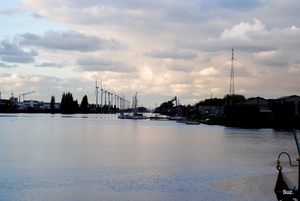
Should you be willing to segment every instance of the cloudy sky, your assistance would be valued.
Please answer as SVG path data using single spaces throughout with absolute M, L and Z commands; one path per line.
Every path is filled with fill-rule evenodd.
M 182 104 L 194 104 L 199 101 L 212 97 L 222 98 L 229 93 L 231 60 L 231 52 L 234 47 L 235 93 L 242 94 L 247 98 L 260 96 L 266 98 L 274 98 L 295 94 L 300 95 L 300 0 L 210 0 L 158 0 L 149 1 L 135 0 L 12 0 L 1 2 L 0 9 L 0 90 L 2 99 L 8 99 L 12 93 L 16 96 L 24 92 L 35 91 L 35 93 L 27 95 L 25 99 L 33 99 L 49 102 L 53 94 L 59 103 L 63 92 L 71 92 L 80 103 L 84 94 L 88 96 L 89 103 L 95 103 L 95 79 L 108 90 L 119 94 L 124 93 L 126 98 L 131 101 L 134 94 L 138 91 L 139 105 L 152 108 L 177 96 Z

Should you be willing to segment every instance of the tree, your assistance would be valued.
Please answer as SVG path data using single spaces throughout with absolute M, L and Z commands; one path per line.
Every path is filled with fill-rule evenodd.
M 50 107 L 51 112 L 54 113 L 55 109 L 55 97 L 53 96 L 51 96 Z
M 62 96 L 61 103 L 61 112 L 64 113 L 74 113 L 76 110 L 77 109 L 75 103 L 74 103 L 72 94 L 69 92 L 65 93 L 64 91 Z M 78 108 L 78 103 L 77 106 Z
M 82 100 L 80 105 L 80 109 L 83 111 L 87 111 L 88 107 L 88 99 L 86 95 L 85 95 Z
M 244 102 L 246 99 L 244 95 L 236 94 L 228 94 L 224 96 L 225 105 L 232 105 L 232 104 Z
M 154 110 L 155 113 L 160 113 L 166 115 L 171 115 L 170 110 L 170 106 L 168 102 L 166 102 L 162 103 L 159 107 L 155 108 L 155 112 Z
M 203 100 L 196 104 L 195 107 L 204 106 L 223 106 L 224 104 L 224 99 L 212 98 L 214 99 L 205 99 L 203 102 Z
M 73 112 L 75 112 L 79 110 L 78 102 L 76 98 L 75 102 L 74 100 L 72 105 L 73 107 L 72 108 Z

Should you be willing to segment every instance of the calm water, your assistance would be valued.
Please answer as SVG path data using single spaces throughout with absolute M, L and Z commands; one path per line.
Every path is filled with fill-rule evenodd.
M 277 176 L 276 162 L 278 155 L 281 151 L 289 152 L 293 160 L 297 158 L 297 152 L 294 139 L 291 133 L 269 129 L 259 129 L 251 130 L 202 125 L 186 125 L 169 121 L 131 120 L 118 120 L 116 115 L 96 115 L 0 114 L 0 201 L 28 201 L 41 200 L 46 201 L 61 200 L 69 201 L 94 200 L 231 200 L 277 200 L 273 191 Z M 282 156 L 283 171 L 293 176 L 291 180 L 297 183 L 297 169 L 289 167 L 284 163 L 288 157 Z

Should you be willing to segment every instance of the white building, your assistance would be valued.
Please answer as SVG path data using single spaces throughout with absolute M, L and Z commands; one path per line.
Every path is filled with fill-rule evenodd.
M 32 108 L 38 110 L 42 110 L 49 109 L 50 111 L 51 107 L 51 104 L 47 102 L 44 102 L 40 101 L 42 102 L 35 100 L 24 100 L 23 102 L 19 102 L 17 103 L 18 109 L 23 110 L 27 110 L 25 109 Z M 55 109 L 60 109 L 60 103 L 55 103 L 54 106 Z

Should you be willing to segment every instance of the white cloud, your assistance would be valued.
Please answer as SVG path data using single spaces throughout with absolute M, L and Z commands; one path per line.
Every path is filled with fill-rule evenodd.
M 208 38 L 204 40 L 193 41 L 188 43 L 182 43 L 181 46 L 183 48 L 190 49 L 194 49 L 203 51 L 212 52 L 224 50 L 227 50 L 233 47 L 238 50 L 243 51 L 252 52 L 269 51 L 274 50 L 277 48 L 276 44 L 269 42 L 272 38 L 272 32 L 268 31 L 265 26 L 262 22 L 255 18 L 254 20 L 254 24 L 251 24 L 243 22 L 233 26 L 231 29 L 226 28 L 219 36 L 218 38 Z
M 264 24 L 262 24 L 262 22 L 255 18 L 254 20 L 254 24 L 252 25 L 248 23 L 241 22 L 240 24 L 236 25 L 235 25 L 230 29 L 225 29 L 222 33 L 220 37 L 221 40 L 228 39 L 241 39 L 248 40 L 251 38 L 246 34 L 250 33 L 252 34 L 256 32 L 257 32 L 260 34 L 261 34 L 266 31 L 266 28 Z
M 221 74 L 219 70 L 213 67 L 208 67 L 210 68 L 206 68 L 198 72 L 192 72 L 192 75 L 201 75 L 199 76 L 209 77 L 220 76 Z
M 34 76 L 30 78 L 29 81 L 30 82 L 34 83 L 38 83 L 42 81 L 42 78 L 38 76 Z
M 3 84 L 12 84 L 20 82 L 26 82 L 27 80 L 25 76 L 19 73 L 15 73 L 10 75 L 6 74 L 1 74 L 0 77 L 0 83 Z

